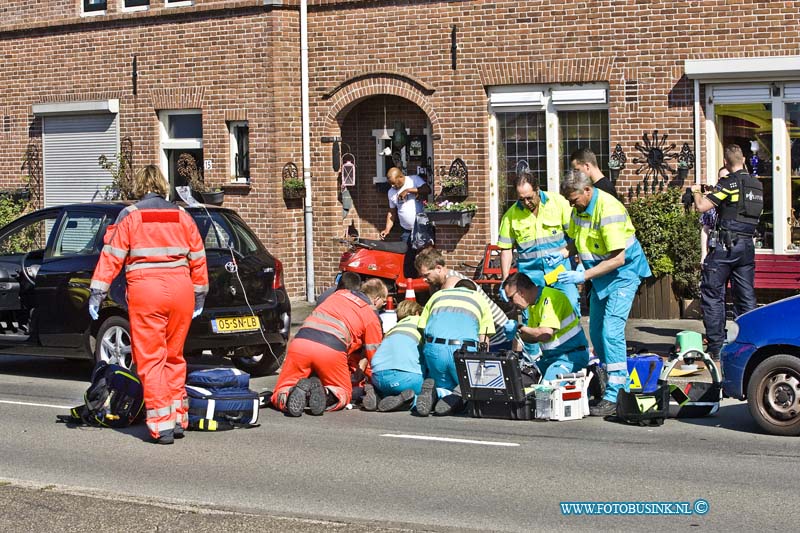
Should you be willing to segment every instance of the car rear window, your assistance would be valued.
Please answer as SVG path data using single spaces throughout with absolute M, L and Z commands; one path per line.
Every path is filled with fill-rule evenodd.
M 191 211 L 207 250 L 231 248 L 243 256 L 250 255 L 263 249 L 257 238 L 244 224 L 237 216 L 227 216 L 219 211 Z

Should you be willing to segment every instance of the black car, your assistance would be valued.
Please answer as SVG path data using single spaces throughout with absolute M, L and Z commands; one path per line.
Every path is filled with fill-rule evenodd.
M 108 297 L 101 307 L 99 320 L 91 321 L 88 312 L 89 284 L 101 250 L 106 229 L 126 205 L 122 202 L 67 205 L 42 209 L 23 216 L 0 229 L 0 353 L 108 360 L 115 357 L 126 368 L 132 365 L 130 330 L 127 314 L 125 277 L 123 273 L 112 282 Z M 234 210 L 219 207 L 196 206 L 186 208 L 195 220 L 205 244 L 209 275 L 209 290 L 203 313 L 192 321 L 185 348 L 186 355 L 196 355 L 207 349 L 217 355 L 230 356 L 236 366 L 253 375 L 264 375 L 275 372 L 283 361 L 291 320 L 290 303 L 283 282 L 282 262 L 272 256 Z

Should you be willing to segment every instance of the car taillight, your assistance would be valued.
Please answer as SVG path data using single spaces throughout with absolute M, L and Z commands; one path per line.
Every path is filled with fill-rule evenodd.
M 283 267 L 281 262 L 276 258 L 275 260 L 273 284 L 273 289 L 279 289 L 284 287 L 283 278 Z

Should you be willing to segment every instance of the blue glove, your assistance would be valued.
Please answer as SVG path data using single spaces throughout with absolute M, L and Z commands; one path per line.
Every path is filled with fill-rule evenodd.
M 99 316 L 99 305 L 95 304 L 90 304 L 88 308 L 90 317 L 94 320 L 98 320 Z
M 515 320 L 508 320 L 504 325 L 504 329 L 507 340 L 512 341 L 515 339 L 518 328 L 518 322 Z
M 585 275 L 584 270 L 577 270 L 573 271 L 568 271 L 559 273 L 558 278 L 558 282 L 561 283 L 582 284 L 585 280 Z
M 504 302 L 509 302 L 509 300 L 505 291 L 503 284 L 502 283 L 498 291 L 500 299 Z
M 560 250 L 551 252 L 544 256 L 544 261 L 546 265 L 551 267 L 557 265 L 563 261 L 564 257 L 561 251 Z
M 583 264 L 584 263 L 578 263 L 574 269 L 573 270 L 577 272 L 581 272 L 581 273 L 585 272 L 585 268 Z

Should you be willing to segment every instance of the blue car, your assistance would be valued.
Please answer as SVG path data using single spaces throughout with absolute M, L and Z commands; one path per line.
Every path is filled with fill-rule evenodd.
M 748 401 L 749 410 L 760 427 L 770 434 L 792 436 L 800 434 L 800 296 L 794 296 L 768 305 L 742 315 L 736 319 L 735 326 L 728 331 L 728 342 L 721 351 L 721 358 L 724 375 L 723 388 L 725 395 Z

